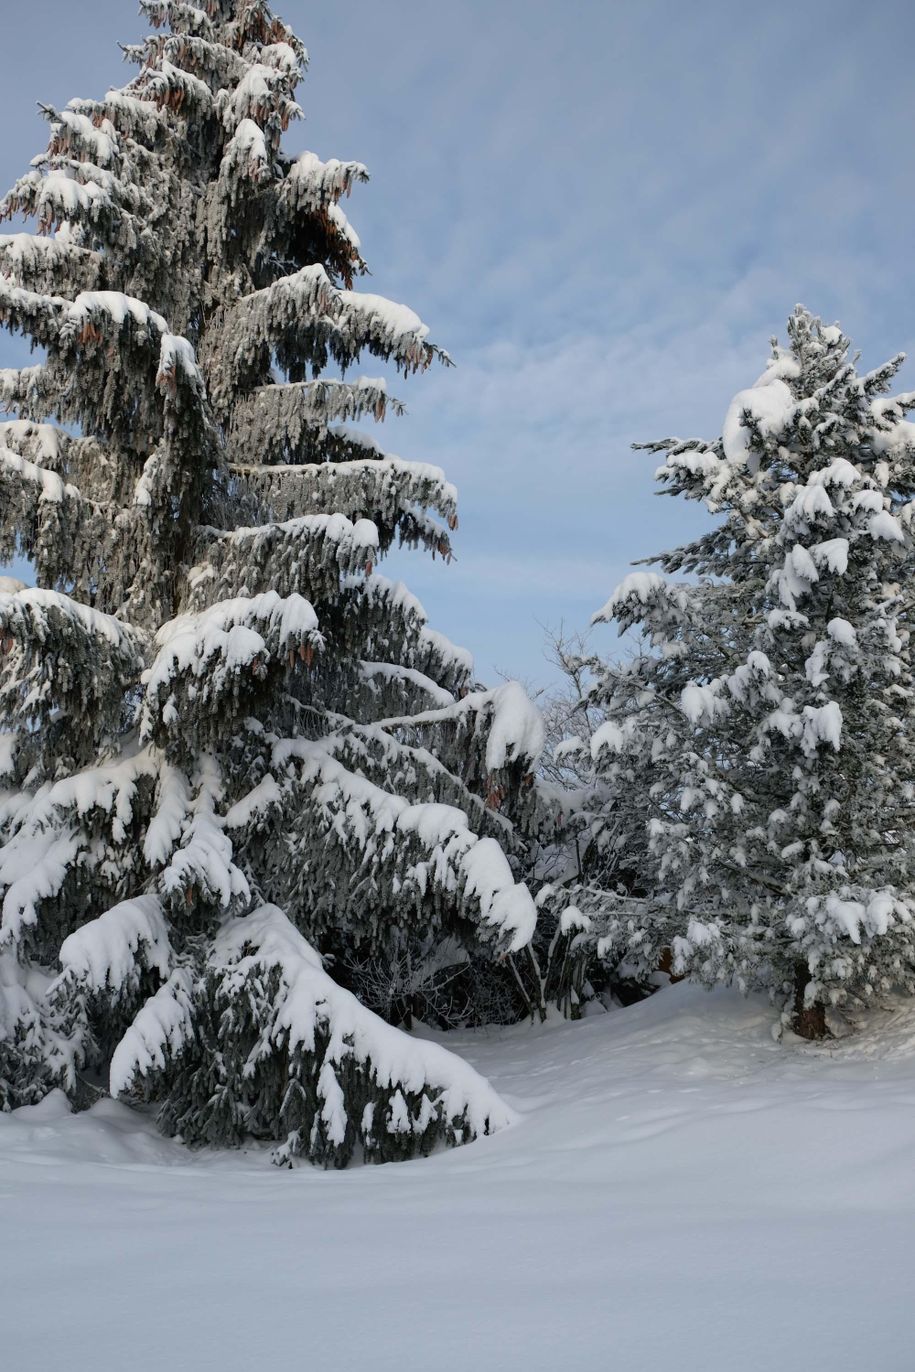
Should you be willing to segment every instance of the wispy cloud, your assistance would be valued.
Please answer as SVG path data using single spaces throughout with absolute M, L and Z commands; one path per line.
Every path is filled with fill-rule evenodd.
M 482 673 L 496 664 L 529 676 L 544 672 L 541 624 L 587 617 L 628 562 L 696 531 L 702 514 L 652 497 L 651 459 L 630 453 L 630 442 L 675 432 L 715 435 L 732 393 L 760 373 L 772 334 L 798 299 L 847 327 L 872 363 L 913 339 L 911 131 L 915 123 L 915 92 L 910 71 L 915 12 L 909 0 L 877 0 L 864 17 L 858 0 L 773 0 L 756 8 L 723 0 L 556 4 L 548 0 L 456 0 L 446 6 L 415 0 L 380 7 L 375 0 L 276 0 L 310 46 L 314 64 L 302 97 L 308 121 L 292 135 L 300 145 L 368 162 L 375 182 L 348 205 L 375 274 L 366 286 L 417 307 L 459 365 L 402 386 L 411 414 L 383 436 L 392 450 L 443 464 L 462 492 L 459 562 L 449 569 L 401 556 L 393 566 L 422 595 L 439 628 L 474 647 Z M 6 15 L 0 63 L 1 169 L 9 181 L 42 143 L 34 99 L 58 101 L 126 79 L 112 42 L 141 28 L 120 0 L 97 0 L 75 12 L 70 0 L 37 0 Z

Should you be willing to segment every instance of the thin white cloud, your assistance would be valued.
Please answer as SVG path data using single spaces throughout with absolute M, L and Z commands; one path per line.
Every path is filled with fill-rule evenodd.
M 912 338 L 910 132 L 915 120 L 910 54 L 915 18 L 909 0 L 883 0 L 866 24 L 857 0 L 775 0 L 754 8 L 723 0 L 557 5 L 551 0 L 459 0 L 445 6 L 414 0 L 379 7 L 376 0 L 277 0 L 312 50 L 313 68 L 302 95 L 307 123 L 292 133 L 295 144 L 368 162 L 374 181 L 347 206 L 375 274 L 366 287 L 408 302 L 422 314 L 459 366 L 398 386 L 412 413 L 382 435 L 393 452 L 441 463 L 461 489 L 460 563 L 446 572 L 415 556 L 397 563 L 426 598 L 440 628 L 474 646 L 484 672 L 487 662 L 541 668 L 539 620 L 569 619 L 608 593 L 604 573 L 689 535 L 698 527 L 699 512 L 652 496 L 652 459 L 630 454 L 629 443 L 675 432 L 714 436 L 732 394 L 759 374 L 768 343 L 798 299 L 845 325 L 874 364 Z M 10 7 L 0 61 L 1 171 L 11 181 L 43 143 L 33 100 L 60 102 L 127 78 L 112 42 L 142 27 L 120 0 L 96 0 L 75 18 L 71 0 L 43 0 L 37 7 Z

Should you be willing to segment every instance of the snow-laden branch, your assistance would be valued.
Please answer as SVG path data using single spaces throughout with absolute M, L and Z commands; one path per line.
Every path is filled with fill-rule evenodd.
M 428 328 L 411 309 L 376 295 L 336 289 L 320 264 L 306 267 L 243 299 L 237 309 L 237 359 L 241 365 L 248 354 L 266 344 L 276 349 L 281 359 L 286 352 L 301 351 L 301 343 L 316 331 L 340 365 L 350 365 L 366 349 L 397 364 L 405 373 L 426 369 L 437 357 L 447 361 L 447 355 L 428 341 Z
M 301 661 L 309 664 L 323 645 L 313 605 L 296 593 L 282 599 L 274 590 L 254 597 L 242 597 L 216 604 L 199 613 L 187 613 L 165 624 L 156 635 L 156 655 L 143 677 L 144 697 L 140 718 L 142 736 L 162 742 L 182 728 L 199 739 L 201 714 L 212 719 L 213 731 L 224 731 L 229 719 L 241 707 L 247 708 L 250 698 L 267 677 L 271 668 L 292 666 Z
M 127 844 L 142 816 L 144 787 L 154 788 L 163 761 L 150 749 L 128 748 L 112 761 L 76 770 L 33 791 L 9 791 L 0 802 L 0 829 L 5 837 L 0 849 L 0 892 L 3 896 L 2 938 L 15 943 L 41 920 L 43 907 L 53 908 L 78 870 L 81 880 L 90 884 L 113 850 L 123 854 L 119 865 L 125 874 L 143 865 L 143 856 Z M 65 913 L 66 922 L 72 919 L 72 912 Z M 115 871 L 107 867 L 109 880 Z
M 204 8 L 181 0 L 140 0 L 140 10 L 155 28 L 161 28 L 167 25 L 176 33 L 187 33 L 209 35 L 214 32 L 214 23 Z
M 9 661 L 3 675 L 2 698 L 7 716 L 27 724 L 47 720 L 52 711 L 61 710 L 72 719 L 73 730 L 82 719 L 83 741 L 96 740 L 108 729 L 116 729 L 124 691 L 136 683 L 145 660 L 146 642 L 143 634 L 114 617 L 102 614 L 66 595 L 34 588 L 0 593 L 0 648 Z
M 279 465 L 249 467 L 234 463 L 232 470 L 249 487 L 253 498 L 277 520 L 287 520 L 303 509 L 331 510 L 355 520 L 367 513 L 379 527 L 399 531 L 404 542 L 422 542 L 446 556 L 450 550 L 447 530 L 425 517 L 424 510 L 432 508 L 442 515 L 452 529 L 457 523 L 457 491 L 440 469 L 427 464 L 406 462 L 379 454 L 377 458 L 353 462 L 313 463 L 295 466 Z
M 305 515 L 282 522 L 242 528 L 229 532 L 207 529 L 201 531 L 202 552 L 191 576 L 193 602 L 202 606 L 224 597 L 228 591 L 242 587 L 268 584 L 283 598 L 305 589 L 313 599 L 339 593 L 341 578 L 359 571 L 369 574 L 380 550 L 376 524 L 363 518 L 353 522 L 341 514 Z
M 95 251 L 75 243 L 68 237 L 48 237 L 27 233 L 17 233 L 9 235 L 0 235 L 0 272 L 18 285 L 42 294 L 51 292 L 64 275 L 82 290 L 92 290 L 97 287 L 101 266 L 101 255 Z
M 456 703 L 451 692 L 441 687 L 428 676 L 411 668 L 389 663 L 367 662 L 360 662 L 360 669 L 368 681 L 399 685 L 412 692 L 418 690 L 420 695 L 431 699 L 438 709 L 448 709 Z
M 544 747 L 545 731 L 542 715 L 519 682 L 511 681 L 491 691 L 473 693 L 443 708 L 379 721 L 377 727 L 386 728 L 458 723 L 463 720 L 471 720 L 473 732 L 482 732 L 486 738 L 486 765 L 491 773 L 497 773 L 513 763 L 523 763 L 529 771 L 536 767 Z
M 69 348 L 96 346 L 104 340 L 140 342 L 158 351 L 157 385 L 171 391 L 180 381 L 201 399 L 205 393 L 205 384 L 192 346 L 187 339 L 171 333 L 164 318 L 141 300 L 116 291 L 80 292 L 72 302 L 57 296 L 45 295 L 14 286 L 0 275 L 0 319 L 28 332 L 47 345 L 59 344 Z
M 312 152 L 303 152 L 290 166 L 280 190 L 280 203 L 289 215 L 296 217 L 306 213 L 323 210 L 345 196 L 349 196 L 354 185 L 369 180 L 367 168 L 359 162 L 343 162 L 333 158 L 324 163 Z
M 199 902 L 225 910 L 235 901 L 247 901 L 251 894 L 247 879 L 236 863 L 232 843 L 219 810 L 224 798 L 224 778 L 216 758 L 210 754 L 203 754 L 197 760 L 197 769 L 190 787 L 174 787 L 172 799 L 182 801 L 186 808 L 178 826 L 173 849 L 158 879 L 159 889 L 164 896 L 178 898 L 187 906 Z M 147 834 L 146 852 L 150 853 L 151 841 Z
M 261 465 L 270 461 L 289 461 L 297 454 L 307 456 L 315 450 L 328 425 L 371 417 L 380 423 L 388 412 L 399 415 L 405 411 L 402 402 L 390 396 L 384 379 L 361 378 L 355 382 L 324 380 L 266 385 L 239 399 L 234 407 L 229 442 L 229 454 L 233 461 L 249 465 Z M 370 440 L 362 436 L 362 445 L 375 451 Z
M 264 906 L 228 924 L 217 939 L 204 974 L 196 979 L 179 970 L 140 1012 L 115 1053 L 111 1068 L 111 1093 L 131 1099 L 159 1100 L 162 1123 L 192 1143 L 251 1136 L 279 1143 L 275 1160 L 287 1163 L 300 1156 L 327 1166 L 344 1166 L 359 1147 L 367 1160 L 381 1162 L 430 1151 L 438 1144 L 459 1145 L 509 1126 L 515 1119 L 484 1078 L 440 1045 L 410 1037 L 379 1019 L 326 975 L 319 956 L 276 906 Z M 207 1048 L 217 1022 L 241 1042 L 240 1070 Z M 276 1073 L 277 1060 L 286 1064 L 282 1075 Z
M 149 894 L 135 897 L 120 903 L 83 925 L 65 940 L 60 951 L 61 974 L 72 978 L 93 995 L 105 997 L 115 1003 L 129 1000 L 139 989 L 143 975 L 153 971 L 164 981 L 171 972 L 174 958 L 162 905 L 157 896 Z
M 504 853 L 495 839 L 481 838 L 470 829 L 466 813 L 450 805 L 415 804 L 352 773 L 336 759 L 326 741 L 291 739 L 278 742 L 273 749 L 273 769 L 291 774 L 298 782 L 302 802 L 326 834 L 327 840 L 345 863 L 377 861 L 382 869 L 393 864 L 404 886 L 420 895 L 429 885 L 444 898 L 471 905 L 483 933 L 508 952 L 524 947 L 533 935 L 536 919 L 533 901 L 526 887 L 516 883 Z
M 468 690 L 472 682 L 474 665 L 471 653 L 429 627 L 424 607 L 402 582 L 395 582 L 377 573 L 362 580 L 349 579 L 343 583 L 346 595 L 342 605 L 342 629 L 346 641 L 351 641 L 363 657 L 377 661 L 388 661 L 420 672 L 453 694 Z
M 0 483 L 5 484 L 15 477 L 23 482 L 30 483 L 37 488 L 38 500 L 56 503 L 81 500 L 80 492 L 76 486 L 65 482 L 56 472 L 28 460 L 3 445 L 0 449 Z

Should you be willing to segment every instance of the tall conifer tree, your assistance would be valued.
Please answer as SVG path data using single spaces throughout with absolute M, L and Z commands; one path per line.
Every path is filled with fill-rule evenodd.
M 408 943 L 421 955 L 441 943 L 496 955 L 524 946 L 533 931 L 533 903 L 510 869 L 514 819 L 530 806 L 541 725 L 520 687 L 475 689 L 470 658 L 428 627 L 419 602 L 375 568 L 396 541 L 449 558 L 457 495 L 438 468 L 390 457 L 350 423 L 401 410 L 383 381 L 351 374 L 366 354 L 410 375 L 446 359 L 412 310 L 352 288 L 366 266 L 340 202 L 367 174 L 361 164 L 285 154 L 281 136 L 300 113 L 294 97 L 307 57 L 300 41 L 262 0 L 143 0 L 153 33 L 126 53 L 140 70 L 125 88 L 49 110 L 50 147 L 0 204 L 2 217 L 26 216 L 38 230 L 0 238 L 0 319 L 44 354 L 36 366 L 0 372 L 0 407 L 13 417 L 0 428 L 0 556 L 30 558 L 38 587 L 6 581 L 0 594 L 0 763 L 7 788 L 0 807 L 0 1105 L 31 1101 L 56 1084 L 78 1094 L 81 1073 L 112 1068 L 112 1089 L 130 1099 L 156 1100 L 164 1127 L 192 1141 L 234 1142 L 249 1134 L 281 1141 L 280 1155 L 344 1164 L 357 1148 L 381 1160 L 468 1138 L 503 1123 L 508 1113 L 464 1064 L 381 1023 L 327 974 L 349 956 L 384 961 Z
M 799 307 L 788 322 L 788 348 L 776 347 L 764 375 L 732 401 L 720 438 L 712 441 L 669 439 L 646 446 L 665 455 L 658 477 L 668 492 L 705 503 L 716 524 L 696 541 L 657 557 L 662 572 L 632 572 L 597 618 L 642 633 L 641 650 L 620 665 L 594 660 L 591 703 L 606 714 L 591 743 L 597 776 L 612 807 L 639 819 L 647 846 L 638 864 L 644 900 L 584 885 L 571 896 L 588 917 L 597 951 L 653 968 L 665 946 L 672 949 L 674 969 L 701 980 L 770 988 L 787 1006 L 787 1021 L 808 1038 L 824 1034 L 828 1007 L 897 988 L 915 991 L 915 657 L 911 632 L 915 578 L 915 427 L 905 416 L 915 405 L 915 393 L 888 394 L 903 358 L 859 374 L 846 336 Z

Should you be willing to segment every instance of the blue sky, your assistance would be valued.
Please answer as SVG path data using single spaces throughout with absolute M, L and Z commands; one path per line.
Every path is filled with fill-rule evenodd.
M 442 464 L 463 497 L 458 562 L 448 569 L 415 553 L 397 557 L 394 569 L 424 601 L 435 626 L 474 651 L 483 678 L 501 670 L 535 682 L 548 680 L 543 626 L 584 627 L 633 559 L 680 541 L 697 528 L 697 512 L 652 495 L 652 458 L 629 452 L 630 442 L 674 433 L 715 435 L 732 394 L 761 372 L 769 342 L 797 300 L 845 326 L 871 365 L 912 344 L 915 99 L 912 65 L 915 13 L 911 0 L 773 0 L 757 7 L 726 0 L 452 0 L 446 5 L 420 0 L 291 0 L 277 6 L 311 49 L 312 69 L 300 96 L 307 120 L 292 131 L 290 147 L 367 162 L 373 180 L 346 204 L 374 273 L 364 287 L 406 302 L 421 314 L 458 365 L 399 386 L 411 412 L 381 435 L 389 451 Z M 32 0 L 5 13 L 0 68 L 0 180 L 9 185 L 46 141 L 34 103 L 97 93 L 128 78 L 115 45 L 144 31 L 131 0 Z M 613 630 L 602 628 L 594 642 L 611 650 Z M 915 388 L 915 366 L 907 363 L 902 384 Z M 0 360 L 12 361 L 13 346 L 2 340 Z

